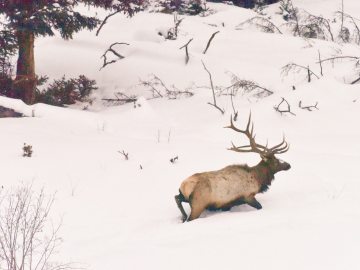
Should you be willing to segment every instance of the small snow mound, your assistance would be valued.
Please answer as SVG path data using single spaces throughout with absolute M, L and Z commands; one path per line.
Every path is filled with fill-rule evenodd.
M 156 30 L 139 30 L 135 32 L 133 37 L 135 41 L 146 42 L 160 43 L 164 41 L 164 38 L 160 36 Z
M 142 96 L 138 98 L 136 102 L 136 106 L 140 108 L 142 108 L 142 110 L 151 111 L 152 111 L 152 109 L 145 97 Z

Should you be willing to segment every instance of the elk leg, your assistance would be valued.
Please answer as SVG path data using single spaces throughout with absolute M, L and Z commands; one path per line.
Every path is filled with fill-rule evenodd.
M 198 218 L 205 209 L 205 207 L 197 206 L 193 207 L 191 207 L 191 211 L 190 216 L 187 221 L 191 221 Z
M 258 210 L 262 209 L 262 205 L 254 198 L 251 199 L 246 201 L 247 204 L 257 209 Z
M 189 202 L 191 209 L 191 211 L 189 219 L 186 221 L 190 221 L 198 218 L 201 214 L 207 207 L 208 205 L 204 203 L 207 200 L 203 197 L 205 197 L 205 192 L 201 192 L 201 191 L 196 190 L 190 195 Z
M 184 202 L 184 198 L 182 194 L 180 192 L 180 194 L 175 196 L 175 200 L 179 209 L 180 209 L 182 216 L 182 220 L 184 223 L 187 219 L 187 215 L 181 203 Z

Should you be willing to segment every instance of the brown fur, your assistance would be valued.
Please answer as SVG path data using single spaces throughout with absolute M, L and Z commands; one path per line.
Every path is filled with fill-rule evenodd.
M 195 174 L 184 180 L 180 187 L 180 195 L 176 196 L 178 206 L 183 214 L 183 221 L 187 220 L 190 221 L 199 217 L 205 209 L 216 210 L 229 210 L 231 207 L 245 203 L 257 209 L 263 208 L 255 198 L 256 194 L 266 191 L 274 178 L 274 174 L 282 170 L 287 170 L 291 167 L 288 163 L 279 161 L 274 155 L 261 161 L 258 165 L 251 167 L 244 165 L 230 165 L 220 170 L 200 173 Z M 180 202 L 189 202 L 191 209 L 191 213 L 188 219 Z

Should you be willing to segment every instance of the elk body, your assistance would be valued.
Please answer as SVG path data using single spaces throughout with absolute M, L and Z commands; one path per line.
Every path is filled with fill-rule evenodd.
M 281 143 L 270 148 L 259 144 L 255 142 L 255 136 L 253 133 L 253 126 L 251 123 L 251 114 L 247 124 L 246 130 L 241 130 L 234 126 L 233 122 L 227 127 L 235 131 L 246 135 L 249 140 L 249 145 L 241 146 L 238 147 L 233 144 L 230 150 L 242 153 L 247 152 L 259 153 L 261 160 L 256 166 L 250 167 L 246 165 L 231 165 L 219 170 L 199 173 L 193 175 L 184 180 L 181 185 L 179 190 L 179 194 L 174 197 L 182 215 L 183 222 L 197 219 L 205 209 L 214 210 L 229 210 L 231 207 L 245 203 L 257 209 L 262 209 L 261 204 L 255 199 L 255 195 L 266 191 L 274 178 L 274 176 L 277 172 L 290 169 L 290 165 L 274 156 L 275 154 L 285 153 L 289 148 L 284 138 Z M 181 202 L 186 202 L 190 204 L 191 210 L 190 217 L 188 218 Z

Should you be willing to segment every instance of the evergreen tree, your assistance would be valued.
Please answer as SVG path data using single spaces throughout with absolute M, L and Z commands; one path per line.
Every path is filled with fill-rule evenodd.
M 123 12 L 131 16 L 137 11 L 140 10 L 143 0 L 51 0 L 47 1 L 43 0 L 37 0 L 33 1 L 25 0 L 0 0 L 0 18 L 4 18 L 3 25 L 15 35 L 16 39 L 18 54 L 16 77 L 12 89 L 12 96 L 21 99 L 28 104 L 33 104 L 35 100 L 36 81 L 34 55 L 34 42 L 36 37 L 41 36 L 53 36 L 57 30 L 64 39 L 71 39 L 74 33 L 84 29 L 92 30 L 99 25 L 100 21 L 95 17 L 87 16 L 78 12 L 74 8 L 80 4 L 103 8 L 107 10 L 114 11 Z

